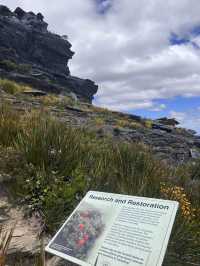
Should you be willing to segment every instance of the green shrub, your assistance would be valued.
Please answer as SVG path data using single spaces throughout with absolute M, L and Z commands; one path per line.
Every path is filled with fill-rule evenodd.
M 23 91 L 23 86 L 20 85 L 13 81 L 12 81 L 5 79 L 0 79 L 0 88 L 1 88 L 6 92 L 10 94 L 16 94 L 22 91 Z
M 197 265 L 200 258 L 200 254 L 196 253 L 197 250 L 200 250 L 200 217 L 199 210 L 195 208 L 190 199 L 191 197 L 186 192 L 183 187 L 174 185 L 167 183 L 169 184 L 161 183 L 161 195 L 166 199 L 175 200 L 179 202 L 179 207 L 178 214 L 176 218 L 168 248 L 164 263 L 165 266 L 176 265 Z
M 4 60 L 0 61 L 0 67 L 1 67 L 6 70 L 8 71 L 12 71 L 17 69 L 17 64 L 9 60 Z
M 171 236 L 166 255 L 164 261 L 163 266 L 168 266 L 175 265 L 179 266 L 186 265 L 198 265 L 199 263 L 200 256 L 199 252 L 200 248 L 200 230 L 199 232 L 200 225 L 199 221 L 194 222 L 187 221 L 178 213 L 172 232 Z
M 14 71 L 18 72 L 22 74 L 26 74 L 26 73 L 30 72 L 31 68 L 32 68 L 31 65 L 27 64 L 16 64 L 15 62 L 8 60 L 4 60 L 0 61 L 0 67 L 6 70 L 7 71 Z
M 146 128 L 152 128 L 153 121 L 151 120 L 145 120 L 144 125 Z

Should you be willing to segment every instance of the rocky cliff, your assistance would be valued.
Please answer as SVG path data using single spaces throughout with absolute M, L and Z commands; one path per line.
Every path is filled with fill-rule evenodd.
M 32 12 L 26 12 L 19 7 L 13 12 L 11 11 L 5 6 L 0 5 L 0 76 L 9 78 L 18 81 L 28 83 L 46 91 L 60 93 L 68 93 L 72 92 L 76 94 L 78 98 L 91 102 L 92 99 L 98 88 L 93 81 L 86 79 L 81 79 L 70 75 L 70 71 L 67 65 L 74 53 L 71 49 L 71 45 L 65 36 L 60 36 L 48 31 L 48 25 L 44 20 L 42 13 L 35 14 Z

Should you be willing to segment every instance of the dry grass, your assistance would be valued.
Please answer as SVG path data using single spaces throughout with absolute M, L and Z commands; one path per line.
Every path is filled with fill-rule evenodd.
M 11 146 L 13 145 L 18 133 L 19 133 L 21 126 L 22 126 L 20 122 L 21 121 L 21 117 L 12 109 L 11 105 L 10 105 L 6 103 L 2 103 L 4 104 L 0 105 L 0 144 L 4 146 Z
M 4 79 L 0 79 L 0 88 L 4 90 L 5 92 L 10 94 L 15 95 L 17 94 L 25 91 L 28 90 L 30 91 L 32 88 L 28 86 L 20 84 L 10 80 Z
M 0 227 L 0 266 L 5 266 L 7 253 L 9 248 L 10 242 L 11 242 L 14 230 L 15 227 L 11 228 L 10 231 L 5 231 L 3 227 L 1 225 Z
M 125 127 L 133 129 L 135 129 L 143 127 L 141 123 L 128 120 L 129 119 L 118 119 L 116 122 L 116 126 L 123 128 Z

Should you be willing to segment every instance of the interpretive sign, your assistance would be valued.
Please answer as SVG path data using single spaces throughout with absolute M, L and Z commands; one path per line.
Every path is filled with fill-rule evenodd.
M 64 224 L 47 246 L 45 250 L 82 266 L 94 265 L 97 266 L 125 266 L 123 265 L 136 266 L 140 265 L 149 266 L 161 266 L 163 261 L 173 224 L 178 207 L 178 202 L 174 201 L 163 200 L 150 198 L 130 196 L 100 192 L 90 191 L 86 195 Z

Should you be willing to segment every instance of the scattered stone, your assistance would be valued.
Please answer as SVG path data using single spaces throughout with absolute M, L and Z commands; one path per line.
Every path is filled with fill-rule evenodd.
M 163 131 L 165 131 L 169 133 L 172 132 L 173 128 L 170 126 L 165 125 L 153 122 L 155 123 L 152 124 L 152 128 L 155 129 L 159 129 Z

